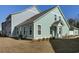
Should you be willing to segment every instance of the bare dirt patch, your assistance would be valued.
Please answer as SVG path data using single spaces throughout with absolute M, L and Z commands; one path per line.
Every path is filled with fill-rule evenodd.
M 54 50 L 52 48 L 50 43 L 48 42 L 50 41 L 38 41 L 24 40 L 16 40 L 12 38 L 2 37 L 0 37 L 0 52 L 3 53 L 3 52 L 6 53 L 43 53 L 54 52 Z

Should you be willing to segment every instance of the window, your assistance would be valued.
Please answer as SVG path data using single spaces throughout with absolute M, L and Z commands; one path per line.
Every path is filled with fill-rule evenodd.
M 22 35 L 22 31 L 20 31 L 20 35 Z
M 59 29 L 59 34 L 61 34 L 62 30 L 61 26 Z
M 61 20 L 61 17 L 59 15 L 59 20 Z
M 30 35 L 32 35 L 32 27 L 30 25 Z
M 25 26 L 24 28 L 24 36 L 25 34 Z
M 55 15 L 54 14 L 55 18 L 53 19 L 57 20 L 57 16 Z
M 17 29 L 17 35 L 19 33 Z
M 16 28 L 16 32 L 18 35 L 19 31 L 18 33 L 18 28 Z
M 38 25 L 38 35 L 42 34 L 41 33 L 41 25 Z
M 52 34 L 52 28 L 50 28 L 50 34 Z
M 9 31 L 9 35 L 11 32 L 12 31 Z

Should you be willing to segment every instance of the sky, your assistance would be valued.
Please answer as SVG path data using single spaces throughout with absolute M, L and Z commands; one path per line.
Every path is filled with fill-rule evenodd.
M 30 5 L 0 5 L 0 24 L 5 21 L 5 18 L 10 14 L 15 13 L 19 11 L 21 11 L 30 7 L 32 6 Z M 61 5 L 60 7 L 62 11 L 67 19 L 70 18 L 79 18 L 79 5 Z M 43 11 L 48 9 L 52 7 L 54 7 L 54 5 L 37 5 L 38 10 Z

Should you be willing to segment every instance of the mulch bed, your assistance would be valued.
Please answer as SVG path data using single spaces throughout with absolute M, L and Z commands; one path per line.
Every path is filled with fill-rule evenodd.
M 79 38 L 75 38 L 77 39 L 51 39 L 49 40 L 56 53 L 78 53 L 79 51 Z

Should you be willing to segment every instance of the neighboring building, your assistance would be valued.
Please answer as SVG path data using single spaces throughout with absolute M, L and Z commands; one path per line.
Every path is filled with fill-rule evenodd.
M 21 23 L 30 18 L 39 13 L 39 12 L 36 7 L 37 6 L 33 6 L 23 11 L 17 13 L 11 14 L 7 17 L 5 22 L 2 23 L 2 32 L 4 35 L 14 37 L 14 34 L 13 36 L 15 26 L 16 26 Z
M 70 27 L 69 35 L 76 36 L 74 35 L 79 35 L 79 28 L 73 27 L 75 26 L 70 26 Z
M 61 37 L 69 35 L 69 25 L 66 20 L 59 6 L 57 6 L 52 8 L 51 8 L 36 15 L 32 17 L 27 20 L 16 26 L 14 31 L 15 37 L 19 37 L 20 35 L 24 38 L 33 39 L 37 39 L 48 38 L 52 37 L 59 38 L 63 38 Z

